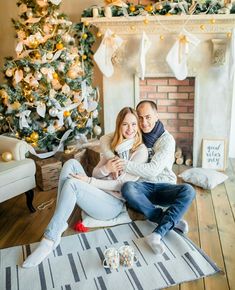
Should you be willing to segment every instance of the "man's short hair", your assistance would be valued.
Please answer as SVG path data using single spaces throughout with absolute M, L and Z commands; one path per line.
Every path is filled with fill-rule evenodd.
M 139 102 L 136 107 L 136 110 L 138 110 L 140 106 L 146 103 L 150 104 L 150 106 L 151 106 L 153 110 L 158 111 L 157 105 L 154 101 L 150 100 L 143 100 Z

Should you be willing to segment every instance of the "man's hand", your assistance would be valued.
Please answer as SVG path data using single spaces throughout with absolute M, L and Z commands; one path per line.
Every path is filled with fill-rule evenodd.
M 110 173 L 115 173 L 117 176 L 119 172 L 123 170 L 124 166 L 124 164 L 123 160 L 118 157 L 114 157 L 114 158 L 108 160 L 106 164 L 105 165 L 106 170 Z
M 88 176 L 81 174 L 72 174 L 72 173 L 69 175 L 84 182 L 89 183 L 90 178 Z

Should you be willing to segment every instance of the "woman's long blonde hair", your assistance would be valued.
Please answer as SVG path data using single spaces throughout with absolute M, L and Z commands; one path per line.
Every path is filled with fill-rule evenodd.
M 137 132 L 135 137 L 135 141 L 131 150 L 133 153 L 142 142 L 142 136 L 138 121 L 138 116 L 136 110 L 135 110 L 132 108 L 128 107 L 124 107 L 118 114 L 116 120 L 116 126 L 113 139 L 111 143 L 111 148 L 114 153 L 116 147 L 123 142 L 124 139 L 122 135 L 121 128 L 123 121 L 127 114 L 129 113 L 133 114 L 136 118 L 137 124 Z

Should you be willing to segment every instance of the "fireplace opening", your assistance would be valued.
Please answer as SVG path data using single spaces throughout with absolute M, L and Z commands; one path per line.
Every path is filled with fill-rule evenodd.
M 147 99 L 155 101 L 158 107 L 159 118 L 163 123 L 166 129 L 174 136 L 176 143 L 176 158 L 175 160 L 177 164 L 181 164 L 192 165 L 193 147 L 194 119 L 194 108 L 195 86 L 195 77 L 190 77 L 182 81 L 180 81 L 172 77 L 150 77 L 143 80 L 139 80 L 140 88 L 140 100 Z

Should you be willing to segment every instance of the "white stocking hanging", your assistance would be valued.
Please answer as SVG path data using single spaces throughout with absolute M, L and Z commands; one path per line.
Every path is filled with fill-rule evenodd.
M 193 35 L 189 33 L 188 33 L 184 28 L 182 32 L 179 36 L 179 38 L 172 47 L 167 55 L 166 60 L 168 64 L 172 70 L 175 76 L 178 80 L 182 80 L 186 78 L 188 75 L 187 60 L 189 53 L 191 53 L 193 49 L 194 48 L 200 43 L 199 39 Z
M 110 29 L 107 29 L 105 33 L 104 37 L 98 49 L 94 55 L 94 59 L 102 73 L 107 77 L 111 77 L 113 75 L 114 71 L 113 65 L 112 62 L 112 57 L 115 51 L 120 47 L 123 42 L 122 38 L 121 38 L 113 33 Z
M 140 49 L 140 68 L 141 80 L 144 80 L 145 75 L 146 63 L 146 56 L 147 52 L 149 49 L 151 45 L 151 43 L 148 37 L 145 32 L 143 32 L 141 40 Z

